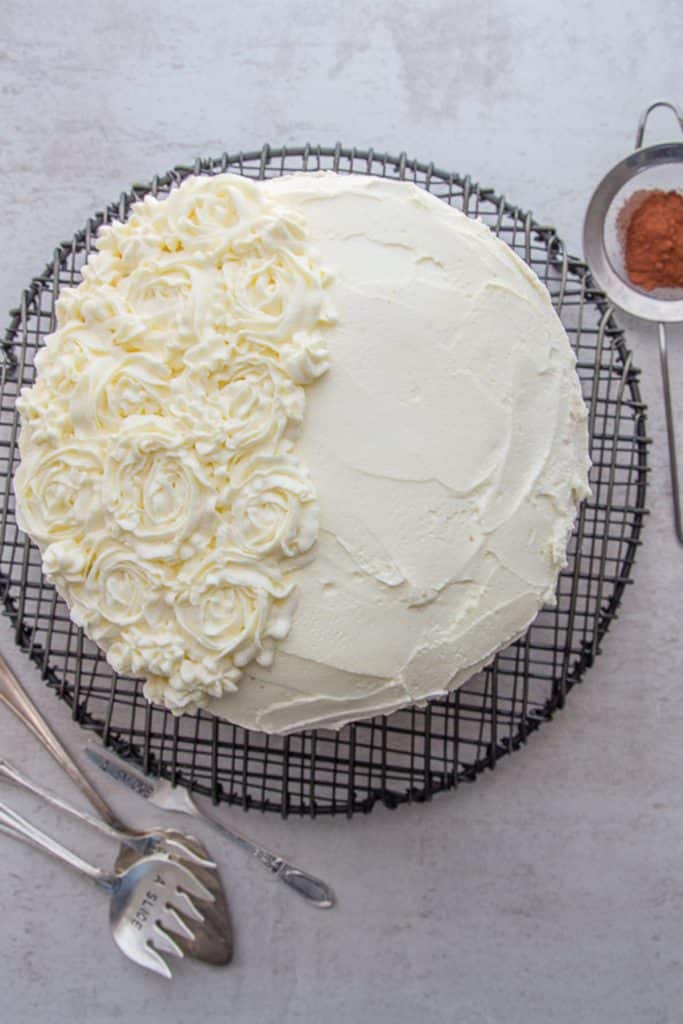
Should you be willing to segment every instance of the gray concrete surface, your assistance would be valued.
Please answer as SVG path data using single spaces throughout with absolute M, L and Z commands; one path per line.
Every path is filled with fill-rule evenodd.
M 274 817 L 247 816 L 249 829 L 335 883 L 340 907 L 328 915 L 307 909 L 231 849 L 218 849 L 235 916 L 238 944 L 234 965 L 222 973 L 186 964 L 171 985 L 128 964 L 109 941 L 104 903 L 77 878 L 6 838 L 0 838 L 0 1021 L 16 1024 L 207 1021 L 411 1024 L 569 1024 L 676 1024 L 683 1019 L 683 845 L 680 603 L 683 557 L 673 538 L 654 334 L 630 324 L 628 336 L 642 370 L 653 438 L 650 516 L 632 587 L 596 666 L 556 720 L 476 785 L 418 806 L 351 820 L 282 822 Z M 576 252 L 585 205 L 596 178 L 630 148 L 640 108 L 659 96 L 681 99 L 683 22 L 677 0 L 554 3 L 379 0 L 373 3 L 278 2 L 63 2 L 3 0 L 0 10 L 1 309 L 7 310 L 59 240 L 130 183 L 200 154 L 309 140 L 406 151 L 489 183 L 558 228 Z M 0 645 L 62 735 L 77 752 L 84 738 L 14 646 L 3 622 Z M 0 716 L 0 749 L 67 795 L 69 787 L 27 735 L 5 714 Z M 91 856 L 106 862 L 110 846 L 17 795 L 11 798 Z M 142 822 L 145 808 L 105 786 L 122 813 Z M 683 352 L 674 347 L 673 364 L 683 437 Z M 673 136 L 664 115 L 653 122 L 653 137 Z

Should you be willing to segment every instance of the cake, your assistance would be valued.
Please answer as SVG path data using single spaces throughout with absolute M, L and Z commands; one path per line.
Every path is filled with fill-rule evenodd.
M 162 200 L 149 196 L 133 206 L 129 219 L 103 228 L 77 288 L 63 290 L 57 305 L 57 328 L 37 357 L 37 380 L 19 398 L 21 463 L 15 478 L 18 523 L 40 547 L 44 572 L 68 604 L 72 618 L 102 648 L 115 671 L 145 677 L 144 695 L 178 714 L 202 707 L 236 724 L 274 734 L 314 727 L 333 727 L 440 696 L 461 685 L 526 630 L 543 605 L 552 602 L 578 503 L 588 492 L 587 423 L 573 353 L 546 290 L 529 268 L 487 228 L 410 183 L 318 172 L 255 182 L 233 175 L 191 177 Z

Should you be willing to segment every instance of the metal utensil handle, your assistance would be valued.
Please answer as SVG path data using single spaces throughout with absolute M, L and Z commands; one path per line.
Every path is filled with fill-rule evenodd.
M 669 369 L 666 331 L 664 322 L 659 322 L 658 326 L 661 374 L 668 442 L 670 473 L 674 514 L 674 525 L 678 542 L 683 546 L 683 525 L 681 509 L 680 489 L 673 409 Z M 636 134 L 636 150 L 643 146 L 644 135 L 648 119 L 653 110 L 663 107 L 672 111 L 678 122 L 679 127 L 683 134 L 683 110 L 671 101 L 661 100 L 652 103 L 643 113 L 639 122 Z
M 642 149 L 644 135 L 647 122 L 652 111 L 658 108 L 663 107 L 671 110 L 677 119 L 681 131 L 683 134 L 683 113 L 680 107 L 670 101 L 660 100 L 652 103 L 643 113 L 638 124 L 636 135 L 635 149 Z
M 335 898 L 333 891 L 325 882 L 285 862 L 277 872 L 277 877 L 295 891 L 319 908 L 326 909 L 334 906 Z
M 0 655 L 0 699 L 26 726 L 84 794 L 97 813 L 112 827 L 125 832 L 125 828 L 70 755 L 26 693 L 4 659 Z
M 126 843 L 130 841 L 130 837 L 99 818 L 92 816 L 68 803 L 53 793 L 27 777 L 18 769 L 4 758 L 0 758 L 0 775 L 6 778 L 13 783 L 37 795 L 50 804 L 64 811 L 75 818 L 89 825 L 96 830 L 118 841 Z
M 35 826 L 5 804 L 0 803 L 0 830 L 13 837 L 24 841 L 61 861 L 87 877 L 101 884 L 106 885 L 109 878 L 105 873 L 98 868 L 90 864 Z
M 291 864 L 278 855 L 259 845 L 238 831 L 225 825 L 222 821 L 195 805 L 197 816 L 207 821 L 221 834 L 252 854 L 281 881 L 297 892 L 301 896 L 320 908 L 331 908 L 335 901 L 333 890 L 326 883 Z
M 672 398 L 668 360 L 667 338 L 664 324 L 660 322 L 658 326 L 659 338 L 660 364 L 662 383 L 668 441 L 670 472 L 673 502 L 675 531 L 679 544 L 683 545 L 683 525 L 681 511 L 680 489 Z

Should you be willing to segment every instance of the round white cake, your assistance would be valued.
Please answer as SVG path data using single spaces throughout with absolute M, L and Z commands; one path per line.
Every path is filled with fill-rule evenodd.
M 115 670 L 145 676 L 145 695 L 179 713 L 203 707 L 239 725 L 274 733 L 342 724 L 445 694 L 472 676 L 528 627 L 543 604 L 552 602 L 578 502 L 588 493 L 587 427 L 573 353 L 545 288 L 523 262 L 484 227 L 409 183 L 327 173 L 296 175 L 260 183 L 229 175 L 190 178 L 163 200 L 137 203 L 127 221 L 102 230 L 78 288 L 64 291 L 57 305 L 58 327 L 39 356 L 36 384 L 22 393 L 21 464 L 15 479 L 18 520 L 41 548 L 44 571 L 70 606 L 72 617 L 102 647 Z

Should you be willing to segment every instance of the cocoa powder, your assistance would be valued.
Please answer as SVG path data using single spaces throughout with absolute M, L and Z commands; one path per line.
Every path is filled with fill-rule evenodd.
M 658 288 L 683 288 L 683 195 L 676 191 L 653 190 L 645 197 L 632 216 L 628 225 L 625 242 L 625 261 L 627 273 L 633 284 L 648 291 Z

